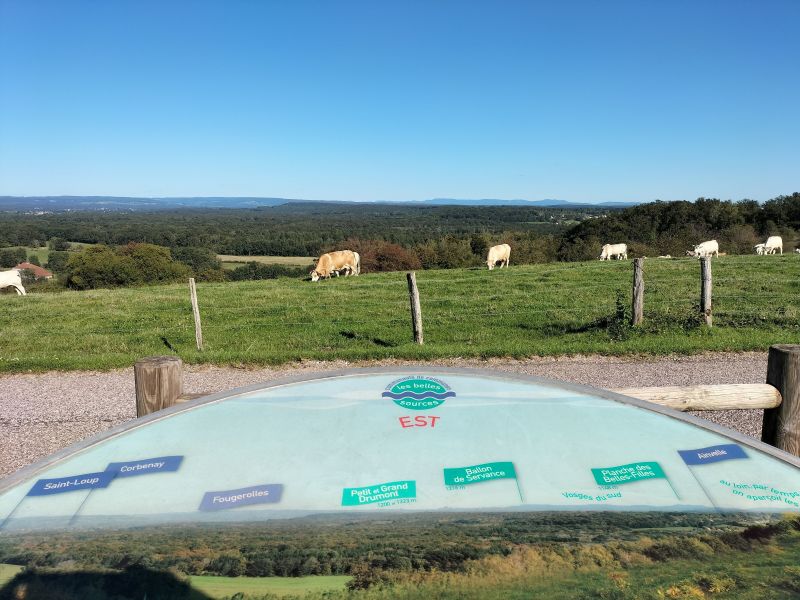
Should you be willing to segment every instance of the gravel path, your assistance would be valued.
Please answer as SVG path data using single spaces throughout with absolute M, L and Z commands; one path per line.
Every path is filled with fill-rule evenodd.
M 0 376 L 0 477 L 8 474 L 66 446 L 135 417 L 133 369 L 108 372 L 61 372 Z M 742 383 L 764 383 L 766 375 L 767 353 L 716 353 L 687 357 L 634 358 L 602 357 L 536 358 L 523 360 L 499 359 L 486 360 L 455 359 L 424 363 L 444 366 L 487 368 L 541 376 L 605 388 L 640 386 Z M 419 364 L 407 361 L 388 361 L 355 363 L 337 362 L 309 362 L 277 368 L 251 369 L 208 367 L 187 367 L 183 388 L 186 393 L 214 392 L 271 380 L 289 375 L 311 374 L 320 371 L 352 367 Z M 699 416 L 756 437 L 760 435 L 762 410 L 703 412 Z

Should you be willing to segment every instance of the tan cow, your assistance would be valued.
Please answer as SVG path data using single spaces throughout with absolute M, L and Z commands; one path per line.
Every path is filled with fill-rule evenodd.
M 342 250 L 324 254 L 320 257 L 314 270 L 310 271 L 311 280 L 315 282 L 321 279 L 329 278 L 333 275 L 339 276 L 339 272 L 344 271 L 346 277 L 351 274 L 360 275 L 360 258 L 359 254 L 349 250 Z
M 511 249 L 508 244 L 502 244 L 491 247 L 488 252 L 487 259 L 487 265 L 490 271 L 495 267 L 499 261 L 501 269 L 503 266 L 508 267 L 510 259 L 510 253 Z

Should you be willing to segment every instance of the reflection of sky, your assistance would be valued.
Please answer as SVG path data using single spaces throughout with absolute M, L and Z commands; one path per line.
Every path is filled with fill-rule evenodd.
M 800 492 L 800 470 L 748 447 L 748 458 L 687 467 L 676 451 L 729 443 L 727 438 L 666 416 L 581 393 L 531 383 L 458 375 L 442 377 L 458 395 L 435 408 L 419 411 L 404 409 L 380 394 L 398 373 L 319 380 L 252 392 L 176 414 L 100 443 L 38 475 L 37 480 L 104 470 L 109 463 L 169 455 L 185 455 L 179 471 L 115 479 L 109 488 L 24 498 L 13 517 L 71 516 L 83 502 L 82 515 L 136 515 L 196 512 L 204 493 L 265 484 L 284 485 L 281 503 L 247 507 L 252 509 L 340 510 L 342 489 L 402 480 L 416 480 L 418 502 L 399 506 L 416 509 L 518 508 L 522 492 L 525 504 L 576 508 L 597 502 L 611 507 L 669 507 L 677 505 L 732 508 L 794 509 L 784 501 L 746 497 L 777 495 L 764 490 L 733 494 L 733 484 L 760 484 L 786 492 Z M 655 460 L 669 477 L 618 485 L 621 498 L 606 498 L 592 477 L 591 469 Z M 505 479 L 468 485 L 462 490 L 447 490 L 443 483 L 443 469 L 506 461 L 514 462 L 519 480 Z M 6 517 L 30 488 L 34 479 L 0 496 L 0 520 Z M 402 428 L 400 417 L 438 416 L 434 427 Z M 565 494 L 591 495 L 592 502 Z M 354 510 L 379 508 L 372 504 Z

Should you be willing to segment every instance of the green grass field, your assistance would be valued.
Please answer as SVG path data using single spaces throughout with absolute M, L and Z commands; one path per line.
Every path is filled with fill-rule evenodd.
M 344 589 L 346 583 L 350 580 L 350 576 L 319 576 L 297 577 L 231 577 L 209 576 L 191 576 L 189 579 L 192 587 L 215 598 L 222 598 L 232 596 L 237 593 L 241 593 L 256 596 L 271 594 L 279 596 L 294 595 L 302 595 L 310 593 L 321 593 Z
M 45 265 L 49 258 L 49 250 L 47 246 L 42 247 L 24 247 L 25 251 L 27 252 L 28 256 L 35 255 L 39 260 L 41 265 Z
M 244 265 L 248 262 L 256 262 L 273 265 L 292 266 L 300 266 L 304 267 L 314 263 L 316 257 L 288 256 L 256 256 L 234 255 L 218 255 L 217 257 L 222 263 L 223 268 L 227 270 L 231 270 Z
M 0 563 L 0 588 L 12 579 L 18 572 L 22 570 L 22 567 L 15 565 Z
M 764 350 L 772 343 L 800 343 L 800 256 L 724 257 L 714 260 L 714 328 L 698 325 L 699 265 L 695 259 L 645 261 L 645 323 L 634 330 L 625 324 L 625 315 L 616 316 L 618 296 L 623 309 L 629 310 L 632 267 L 630 261 L 540 264 L 492 271 L 477 269 L 419 271 L 417 275 L 423 313 L 425 346 L 412 344 L 408 296 L 405 273 L 386 273 L 337 278 L 317 283 L 295 279 L 197 284 L 206 350 L 196 351 L 188 286 L 178 285 L 0 297 L 0 372 L 58 369 L 104 369 L 129 366 L 140 357 L 171 352 L 169 345 L 188 363 L 243 364 L 273 364 L 304 359 L 348 359 L 470 357 L 550 355 L 585 353 L 620 354 L 690 353 L 707 350 L 731 351 Z

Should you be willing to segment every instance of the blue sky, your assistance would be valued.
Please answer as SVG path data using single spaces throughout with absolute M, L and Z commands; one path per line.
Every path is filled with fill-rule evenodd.
M 405 200 L 438 197 L 481 198 L 560 198 L 578 201 L 693 199 L 699 196 L 766 199 L 800 190 L 800 2 L 788 1 L 475 2 L 441 0 L 382 2 L 155 1 L 0 0 L 0 195 L 253 196 L 358 200 Z

